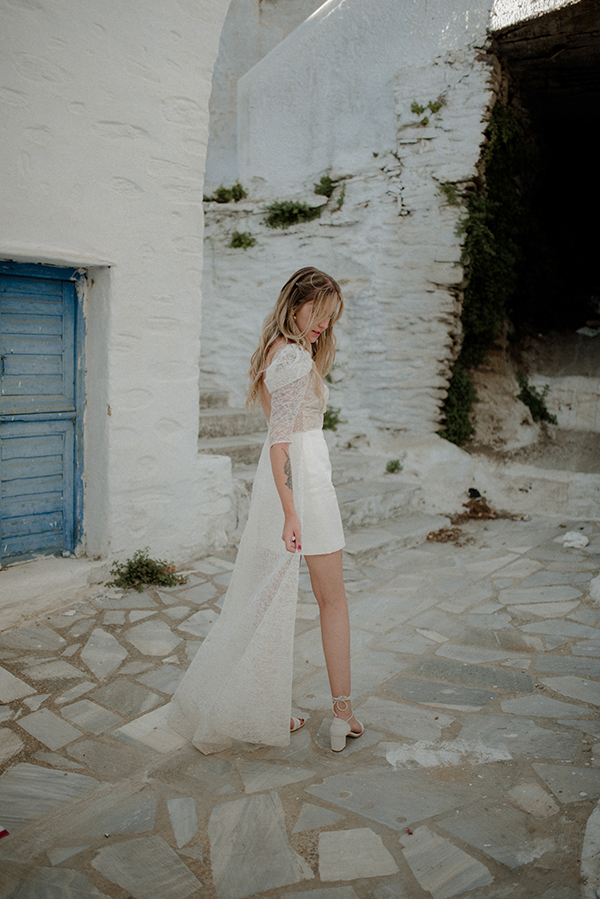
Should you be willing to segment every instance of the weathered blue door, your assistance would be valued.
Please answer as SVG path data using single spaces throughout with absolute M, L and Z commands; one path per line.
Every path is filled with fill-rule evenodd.
M 0 518 L 0 563 L 4 565 L 40 554 L 71 553 L 80 535 L 82 507 L 82 380 L 83 320 L 74 281 L 76 274 L 73 269 L 0 262 L 0 469 L 1 495 Z

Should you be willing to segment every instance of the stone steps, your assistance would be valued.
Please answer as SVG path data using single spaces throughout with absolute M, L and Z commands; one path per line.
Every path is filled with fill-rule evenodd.
M 234 464 L 252 465 L 257 463 L 265 440 L 265 432 L 258 433 L 246 433 L 239 435 L 213 437 L 200 439 L 198 443 L 198 452 L 230 456 Z
M 267 431 L 266 421 L 262 410 L 248 412 L 244 409 L 225 407 L 210 407 L 200 411 L 199 420 L 199 431 L 198 435 L 200 439 L 208 439 L 220 437 L 226 437 L 250 434 L 250 435 L 263 434 L 263 441 Z
M 199 404 L 201 409 L 216 408 L 224 408 L 228 406 L 229 398 L 229 392 L 205 376 L 203 376 L 200 383 L 200 389 Z
M 392 475 L 387 479 L 371 479 L 358 483 L 336 487 L 337 496 L 343 523 L 346 529 L 375 524 L 385 520 L 407 514 L 411 508 L 414 496 L 420 490 L 416 485 L 404 483 Z
M 337 493 L 344 528 L 350 530 L 393 520 L 409 515 L 413 506 L 415 495 L 420 489 L 416 484 L 404 482 L 399 474 L 387 474 L 385 468 L 387 459 L 384 455 L 332 449 L 330 455 L 332 466 L 332 477 Z M 201 404 L 198 449 L 200 453 L 227 455 L 233 460 L 239 534 L 247 519 L 252 485 L 267 429 L 262 412 L 248 412 L 243 409 L 229 407 L 226 403 L 227 392 L 211 382 L 204 382 L 201 387 Z M 397 521 L 394 532 L 383 539 L 381 552 L 385 552 L 388 542 L 390 547 L 410 545 L 402 542 L 408 536 L 399 537 Z M 413 523 L 419 535 L 427 525 L 417 527 L 416 518 Z
M 346 545 L 343 552 L 345 564 L 356 567 L 373 562 L 378 558 L 399 550 L 412 547 L 424 542 L 431 531 L 436 531 L 451 524 L 450 520 L 444 516 L 414 512 L 397 519 L 391 519 L 381 523 L 381 527 L 356 528 L 346 535 Z

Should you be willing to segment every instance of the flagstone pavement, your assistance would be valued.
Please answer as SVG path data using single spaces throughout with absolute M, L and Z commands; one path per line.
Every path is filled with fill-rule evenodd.
M 0 899 L 172 899 L 268 897 L 274 899 L 509 899 L 590 899 L 600 894 L 600 610 L 588 587 L 600 570 L 600 522 L 471 521 L 462 527 L 463 544 L 428 542 L 346 568 L 353 638 L 353 696 L 366 733 L 338 755 L 328 749 L 329 700 L 316 607 L 304 567 L 296 620 L 294 705 L 309 720 L 284 750 L 240 744 L 231 751 L 205 757 L 166 726 L 167 705 L 188 663 L 218 615 L 234 559 L 233 553 L 194 562 L 186 586 L 137 592 L 104 587 L 95 595 L 0 636 L 0 832 Z M 583 549 L 564 547 L 565 531 L 578 530 L 590 539 Z

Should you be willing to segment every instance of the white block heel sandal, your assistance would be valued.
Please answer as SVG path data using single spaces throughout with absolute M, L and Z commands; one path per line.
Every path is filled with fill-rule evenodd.
M 351 729 L 350 720 L 353 716 L 348 719 L 341 718 L 338 713 L 346 713 L 349 709 L 350 696 L 333 697 L 333 706 L 334 716 L 330 728 L 331 749 L 335 752 L 340 752 L 345 748 L 347 736 L 355 738 L 361 736 L 364 731 L 364 727 L 361 723 L 361 728 L 360 732 L 353 732 Z

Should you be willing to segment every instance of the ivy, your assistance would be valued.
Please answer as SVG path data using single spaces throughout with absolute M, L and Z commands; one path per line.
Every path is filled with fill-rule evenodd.
M 452 442 L 461 445 L 469 439 L 474 430 L 469 417 L 476 394 L 469 376 L 469 370 L 481 364 L 507 318 L 511 316 L 533 231 L 530 195 L 528 189 L 535 177 L 536 158 L 534 145 L 528 138 L 515 110 L 498 101 L 493 108 L 486 132 L 487 143 L 480 159 L 480 188 L 466 198 L 466 215 L 457 230 L 464 237 L 461 261 L 465 270 L 465 285 L 461 318 L 463 337 L 461 351 L 455 362 L 444 409 L 445 427 L 439 434 Z M 450 185 L 439 186 L 451 203 Z
M 558 424 L 557 417 L 549 412 L 545 400 L 549 390 L 548 384 L 540 391 L 534 386 L 529 384 L 528 378 L 522 373 L 517 373 L 517 380 L 520 388 L 520 392 L 517 397 L 522 402 L 530 409 L 534 422 L 544 421 L 556 425 Z

